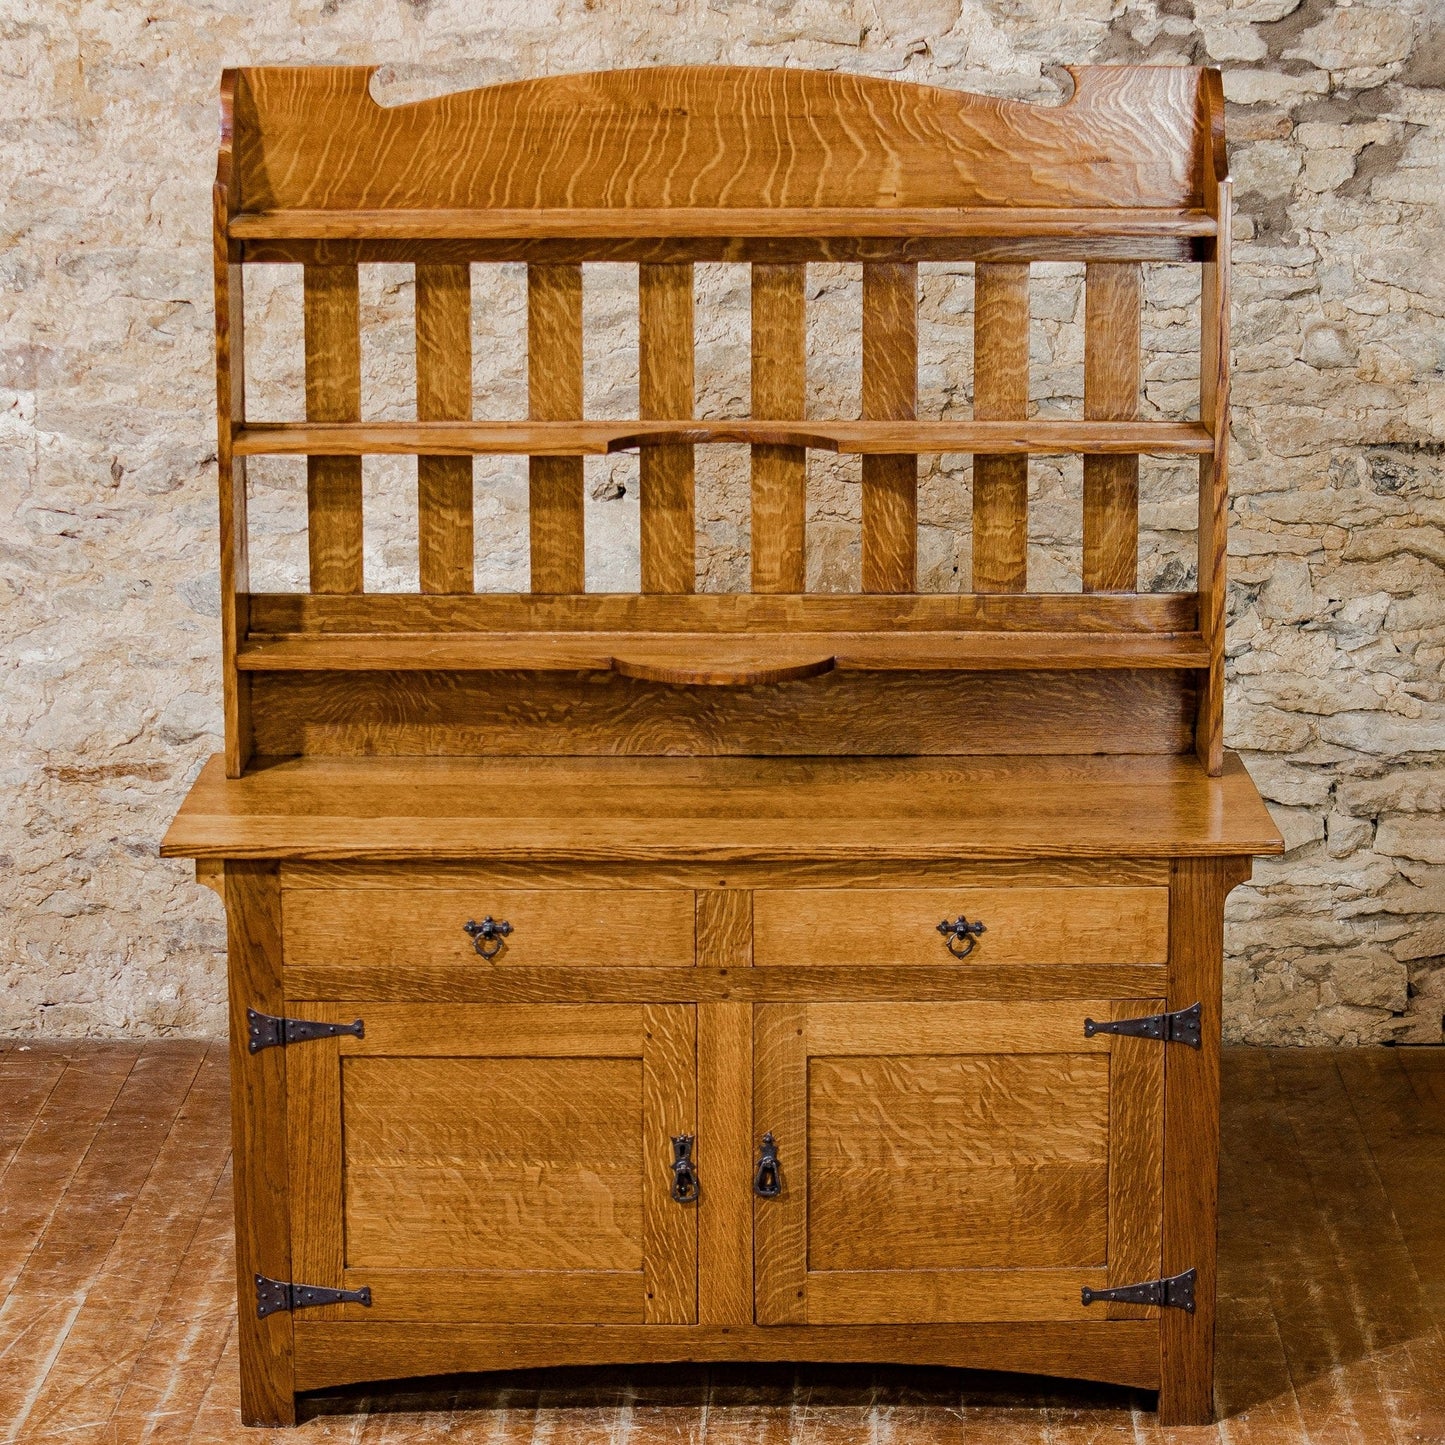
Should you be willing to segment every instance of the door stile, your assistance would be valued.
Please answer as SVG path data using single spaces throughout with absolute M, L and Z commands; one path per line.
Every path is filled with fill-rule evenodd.
M 765 1133 L 772 1133 L 778 1146 L 782 1191 L 776 1198 L 754 1198 L 755 1298 L 756 1320 L 760 1325 L 807 1323 L 806 1275 L 807 1263 L 807 1159 L 806 1155 L 807 1007 L 791 1005 L 759 1005 L 755 1011 L 756 1051 L 755 1057 L 754 1148 Z
M 336 1289 L 345 1288 L 342 1109 L 340 1040 L 334 1037 L 307 1041 L 303 1046 L 287 1047 L 288 1089 L 287 1132 L 292 1218 L 292 1280 L 308 1285 Z M 336 1006 L 287 1001 L 294 1016 L 329 1022 L 347 1021 Z M 308 1307 L 307 1320 L 325 1321 L 348 1318 L 344 1304 Z
M 645 1295 L 644 1318 L 649 1324 L 688 1324 L 697 1322 L 697 1268 L 698 1214 L 700 1200 L 682 1204 L 672 1197 L 673 1139 L 683 1136 L 696 1137 L 696 1056 L 695 1009 L 689 1004 L 646 1005 L 644 1009 L 642 1142 L 644 1150 L 643 1250 Z

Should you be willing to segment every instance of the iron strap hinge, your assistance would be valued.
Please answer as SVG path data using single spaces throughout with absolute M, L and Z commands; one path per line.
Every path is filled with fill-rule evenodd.
M 323 1022 L 271 1016 L 249 1007 L 247 1011 L 249 1053 L 253 1054 L 270 1047 L 283 1046 L 320 1038 L 331 1037 L 346 1034 L 360 1038 L 364 1037 L 363 1021 L 359 1018 L 350 1023 Z
M 367 1286 L 354 1290 L 309 1286 L 276 1280 L 257 1273 L 255 1279 L 258 1318 L 265 1318 L 274 1313 L 341 1303 L 358 1303 L 369 1308 L 372 1303 L 371 1288 Z
M 1097 1302 L 1112 1302 L 1182 1309 L 1190 1313 L 1195 1312 L 1195 1287 L 1197 1275 L 1196 1269 L 1190 1269 L 1174 1276 L 1132 1285 L 1096 1290 L 1084 1286 L 1081 1291 L 1082 1303 L 1087 1306 Z
M 1167 1043 L 1180 1043 L 1196 1049 L 1202 1048 L 1201 1005 L 1197 1002 L 1189 1007 L 1172 1012 L 1129 1019 L 1099 1022 L 1086 1018 L 1084 1025 L 1084 1035 L 1090 1037 L 1104 1033 L 1142 1037 L 1161 1040 Z

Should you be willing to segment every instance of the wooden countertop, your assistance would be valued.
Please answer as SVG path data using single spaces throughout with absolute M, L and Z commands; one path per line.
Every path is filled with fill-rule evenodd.
M 1192 755 L 908 758 L 294 758 L 258 761 L 242 779 L 226 779 L 220 756 L 206 763 L 160 847 L 163 857 L 436 860 L 468 857 L 656 861 L 685 857 L 700 861 L 1222 856 L 1281 853 L 1282 840 L 1238 757 L 1229 754 L 1221 777 L 1209 778 Z

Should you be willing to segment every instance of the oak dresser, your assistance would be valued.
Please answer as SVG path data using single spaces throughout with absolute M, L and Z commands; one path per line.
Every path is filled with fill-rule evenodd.
M 1222 745 L 1230 206 L 1219 73 L 1187 68 L 1079 68 L 1067 103 L 1036 105 L 852 75 L 776 69 L 661 68 L 523 81 L 388 108 L 373 100 L 366 67 L 228 71 L 214 196 L 225 752 L 202 770 L 162 846 L 222 893 L 227 906 L 242 1399 L 248 1424 L 294 1423 L 296 1393 L 356 1380 L 569 1363 L 737 1360 L 901 1361 L 1048 1373 L 1156 1389 L 1165 1424 L 1211 1419 L 1222 938 L 1224 898 L 1280 840 L 1243 767 Z M 254 266 L 303 267 L 305 418 L 262 423 L 246 411 L 243 283 Z M 751 415 L 695 417 L 694 263 L 751 267 Z M 472 269 L 525 264 L 529 416 L 473 420 Z M 416 420 L 362 417 L 360 266 L 414 266 Z M 636 265 L 639 416 L 583 417 L 583 266 Z M 695 449 L 723 442 L 751 447 L 750 592 L 696 592 Z M 247 457 L 306 457 L 309 591 L 253 592 L 248 578 Z M 1042 416 L 1030 400 L 1030 264 L 1076 263 L 1084 273 L 1082 414 Z M 808 414 L 808 264 L 861 270 L 861 418 Z M 971 276 L 974 339 L 970 415 L 918 417 L 919 265 Z M 1156 267 L 1198 276 L 1198 402 L 1173 419 L 1142 401 L 1141 307 Z M 1182 592 L 1139 591 L 1139 457 L 1198 460 L 1197 566 Z M 474 591 L 474 456 L 528 456 L 530 592 Z M 628 594 L 586 588 L 584 458 L 639 451 L 640 587 Z M 363 589 L 363 457 L 415 455 L 418 592 Z M 971 591 L 918 590 L 919 457 L 971 456 Z M 1080 592 L 1029 592 L 1030 455 L 1081 457 Z M 858 591 L 808 592 L 809 452 L 858 457 Z

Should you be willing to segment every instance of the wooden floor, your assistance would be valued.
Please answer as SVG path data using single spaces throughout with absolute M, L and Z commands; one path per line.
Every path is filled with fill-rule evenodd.
M 265 1441 L 710 1442 L 1052 1442 L 1359 1442 L 1363 1444 L 1445 1440 L 1445 1050 L 1233 1051 L 1226 1053 L 1218 1401 L 1224 1422 L 1215 1429 L 1160 1431 L 1144 1398 L 1127 1391 L 931 1369 L 739 1367 L 522 1374 L 422 1384 L 405 1393 L 341 1392 L 313 1398 L 298 1432 L 244 1431 L 237 1421 L 225 1049 L 199 1044 L 33 1046 L 0 1041 L 0 1441 L 63 1442 Z

